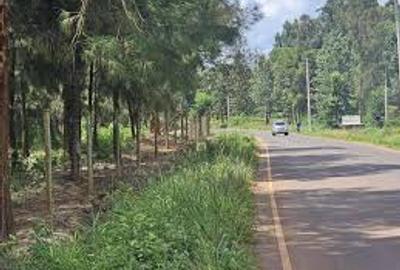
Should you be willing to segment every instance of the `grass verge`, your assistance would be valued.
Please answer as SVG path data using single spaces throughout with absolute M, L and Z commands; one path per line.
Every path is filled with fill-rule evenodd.
M 239 129 L 258 130 L 264 130 L 270 127 L 265 124 L 265 118 L 260 117 L 242 116 L 233 116 L 235 117 L 230 117 L 229 121 L 222 124 L 221 121 L 215 120 L 213 122 L 213 127 L 216 128 L 235 128 Z
M 350 129 L 352 130 L 315 129 L 312 131 L 305 131 L 305 134 L 314 136 L 325 137 L 343 140 L 349 141 L 360 142 L 383 146 L 396 150 L 400 150 L 400 128 L 396 127 L 387 127 L 382 129 L 376 128 Z
M 112 209 L 99 221 L 95 221 L 93 225 L 71 239 L 56 240 L 52 237 L 38 237 L 37 243 L 30 249 L 30 255 L 11 267 L 11 269 L 75 269 L 238 269 L 256 269 L 248 244 L 252 235 L 253 209 L 250 182 L 253 177 L 255 162 L 254 154 L 255 144 L 251 139 L 234 135 L 225 135 L 208 144 L 202 151 L 189 153 L 182 161 L 180 165 L 165 175 L 152 180 L 153 184 L 140 194 L 135 193 L 129 188 L 123 188 L 114 194 Z

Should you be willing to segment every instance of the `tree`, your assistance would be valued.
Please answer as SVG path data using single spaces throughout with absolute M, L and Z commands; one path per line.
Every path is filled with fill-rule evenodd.
M 260 113 L 261 112 L 265 114 L 266 118 L 266 123 L 269 124 L 270 119 L 270 115 L 272 112 L 273 101 L 272 97 L 274 89 L 273 88 L 273 75 L 272 66 L 271 60 L 261 55 L 258 60 L 255 68 L 253 71 L 251 81 L 251 97 L 253 101 L 256 106 L 256 112 Z
M 350 38 L 339 33 L 334 32 L 325 39 L 324 45 L 317 57 L 316 96 L 316 101 L 319 120 L 328 125 L 333 126 L 340 123 L 341 115 L 355 113 L 357 106 L 356 95 L 352 81 L 357 65 L 357 58 L 352 47 Z
M 7 239 L 14 230 L 14 224 L 11 206 L 11 202 L 10 187 L 8 166 L 9 146 L 9 104 L 8 59 L 8 0 L 1 0 L 0 3 L 0 241 Z

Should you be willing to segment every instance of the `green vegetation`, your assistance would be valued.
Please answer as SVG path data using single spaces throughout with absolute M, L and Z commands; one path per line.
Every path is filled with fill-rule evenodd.
M 86 228 L 87 232 L 76 235 L 73 239 L 54 241 L 46 237 L 38 237 L 38 242 L 31 249 L 31 255 L 23 260 L 18 266 L 13 265 L 12 269 L 51 269 L 55 270 L 94 269 L 245 269 L 256 269 L 247 246 L 252 233 L 253 214 L 252 197 L 249 188 L 255 166 L 255 143 L 250 139 L 236 135 L 226 135 L 207 143 L 203 150 L 198 152 L 192 152 L 180 160 L 180 165 L 167 174 L 150 180 L 150 186 L 141 194 L 136 194 L 128 188 L 122 188 L 114 194 L 112 210 L 99 220 L 95 220 L 92 227 Z
M 254 116 L 234 116 L 229 119 L 229 120 L 222 123 L 218 120 L 214 119 L 213 124 L 214 128 L 229 128 L 254 130 L 264 130 L 270 127 L 266 125 L 266 123 L 265 118 Z
M 311 132 L 305 131 L 307 135 L 318 136 L 350 141 L 367 143 L 384 146 L 390 148 L 400 150 L 400 128 L 396 127 L 386 127 L 382 129 L 378 128 L 370 127 L 371 128 L 355 129 L 345 130 L 320 128 L 322 129 L 313 128 L 315 129 Z
M 243 129 L 247 129 L 262 130 L 267 128 L 265 120 L 265 118 L 257 117 L 253 117 L 247 116 L 249 117 L 234 116 L 236 117 L 231 117 L 228 122 L 230 127 L 238 128 Z
M 183 143 L 195 137 L 201 140 L 204 134 L 203 117 L 209 123 L 212 98 L 201 85 L 203 74 L 212 63 L 223 57 L 223 52 L 240 43 L 243 31 L 257 20 L 257 8 L 242 6 L 238 1 L 222 0 L 130 0 L 112 1 L 68 0 L 46 1 L 6 0 L 0 3 L 0 37 L 5 45 L 0 50 L 1 58 L 6 64 L 0 66 L 0 107 L 0 187 L 0 220 L 5 221 L 0 223 L 0 241 L 6 240 L 20 228 L 13 219 L 10 187 L 18 188 L 23 185 L 37 182 L 29 178 L 31 168 L 43 167 L 45 163 L 48 209 L 52 212 L 53 184 L 52 169 L 58 165 L 58 156 L 62 157 L 64 181 L 74 185 L 81 182 L 87 182 L 88 194 L 95 195 L 97 184 L 93 176 L 96 162 L 113 159 L 115 174 L 123 172 L 122 152 L 134 150 L 131 157 L 135 164 L 131 169 L 140 167 L 149 142 L 153 143 L 155 160 L 159 152 L 160 141 L 165 142 L 165 148 L 171 148 L 171 136 Z M 52 164 L 50 158 L 53 149 L 57 155 L 56 163 Z M 152 134 L 144 134 L 144 128 Z M 42 154 L 45 148 L 47 155 Z

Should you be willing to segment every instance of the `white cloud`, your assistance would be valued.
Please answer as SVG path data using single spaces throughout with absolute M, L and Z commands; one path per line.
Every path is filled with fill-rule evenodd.
M 264 16 L 262 20 L 251 28 L 247 34 L 247 39 L 250 47 L 262 51 L 268 51 L 271 49 L 274 42 L 274 37 L 277 32 L 281 31 L 283 23 L 287 20 L 292 20 L 303 14 L 308 14 L 315 15 L 318 8 L 321 7 L 326 0 L 241 0 L 241 5 L 258 4 L 259 7 Z
M 278 16 L 282 13 L 292 12 L 296 13 L 303 10 L 305 2 L 304 1 L 294 0 L 256 0 L 255 2 L 260 6 L 261 10 L 266 17 L 273 17 Z

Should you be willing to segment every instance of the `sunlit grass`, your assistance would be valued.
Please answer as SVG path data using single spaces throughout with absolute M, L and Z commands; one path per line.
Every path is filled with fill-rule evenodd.
M 31 256 L 27 257 L 18 267 L 24 269 L 184 269 L 255 269 L 253 258 L 248 249 L 248 245 L 252 232 L 253 213 L 252 196 L 250 190 L 250 183 L 253 176 L 255 162 L 254 157 L 255 145 L 253 140 L 235 135 L 224 135 L 212 142 L 208 142 L 204 150 L 190 153 L 182 159 L 176 168 L 169 173 L 150 180 L 152 184 L 140 195 L 127 188 L 122 188 L 114 194 L 112 210 L 92 226 L 68 241 L 49 241 L 38 237 L 38 242 L 31 250 Z
M 307 132 L 307 134 L 332 138 L 344 140 L 348 141 L 361 142 L 384 146 L 394 149 L 400 150 L 400 128 L 396 127 L 376 128 L 371 127 L 369 128 L 355 129 L 345 130 L 333 129 L 335 130 L 327 129 L 315 129 L 311 132 Z

